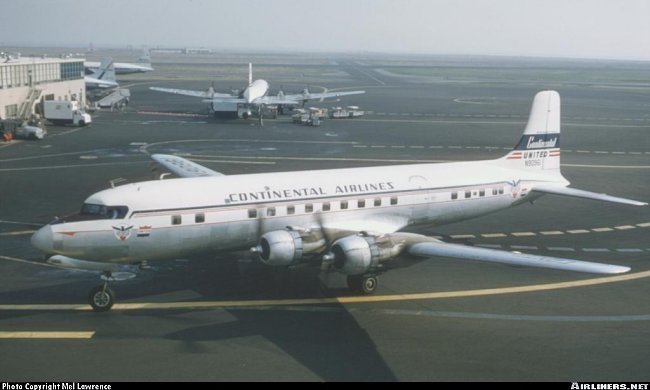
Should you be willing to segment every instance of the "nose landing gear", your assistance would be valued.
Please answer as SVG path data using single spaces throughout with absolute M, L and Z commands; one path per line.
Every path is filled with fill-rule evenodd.
M 103 285 L 96 286 L 91 290 L 89 294 L 88 301 L 94 311 L 98 312 L 102 312 L 107 311 L 111 309 L 115 301 L 115 294 L 112 289 L 108 285 L 109 281 L 112 280 L 112 272 L 107 271 L 102 274 L 102 278 L 104 281 Z

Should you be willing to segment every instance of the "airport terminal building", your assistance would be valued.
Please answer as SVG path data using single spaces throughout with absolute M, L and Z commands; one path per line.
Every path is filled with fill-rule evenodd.
M 6 56 L 0 58 L 0 120 L 17 118 L 26 119 L 34 113 L 40 114 L 40 107 L 37 103 L 47 100 L 78 100 L 83 108 L 85 104 L 84 60 L 79 58 L 69 59 L 30 57 L 13 58 Z

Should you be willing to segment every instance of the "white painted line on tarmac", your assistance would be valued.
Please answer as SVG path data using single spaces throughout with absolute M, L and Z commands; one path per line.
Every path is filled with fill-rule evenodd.
M 623 225 L 619 226 L 615 226 L 614 229 L 621 230 L 626 230 L 635 229 L 636 227 L 632 225 Z
M 554 230 L 556 231 L 540 231 L 540 234 L 545 235 L 562 235 L 565 233 L 562 231 Z
M 453 239 L 464 239 L 471 238 L 475 238 L 477 237 L 473 234 L 458 234 L 456 235 L 451 235 L 449 236 Z
M 567 230 L 567 233 L 572 234 L 581 234 L 590 233 L 590 231 L 585 229 L 576 229 L 572 230 Z
M 0 331 L 0 339 L 90 339 L 95 335 L 95 331 Z
M 614 230 L 614 229 L 607 227 L 603 227 L 599 228 L 595 228 L 591 229 L 593 232 L 609 232 Z
M 36 232 L 35 230 L 23 230 L 25 231 L 20 231 L 6 232 L 0 233 L 0 236 L 13 236 L 24 235 L 28 235 L 32 234 Z
M 534 236 L 537 234 L 534 232 L 514 232 L 510 234 L 516 237 L 521 237 Z

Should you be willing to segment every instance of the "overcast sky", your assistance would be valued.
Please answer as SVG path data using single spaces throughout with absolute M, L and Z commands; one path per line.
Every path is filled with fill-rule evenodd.
M 0 46 L 22 45 L 37 46 L 87 46 L 91 42 L 97 47 L 107 46 L 120 47 L 132 46 L 203 47 L 250 50 L 272 50 L 423 53 L 436 54 L 472 54 L 650 60 L 650 0 L 270 0 L 9 0 L 0 0 Z

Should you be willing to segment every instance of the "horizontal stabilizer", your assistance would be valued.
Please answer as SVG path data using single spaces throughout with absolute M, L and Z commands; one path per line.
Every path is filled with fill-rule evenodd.
M 161 154 L 155 154 L 150 157 L 158 163 L 171 171 L 178 176 L 185 177 L 223 176 L 223 174 L 210 169 L 184 158 L 178 156 Z
M 433 256 L 450 257 L 507 264 L 519 266 L 526 266 L 592 273 L 603 274 L 614 274 L 623 273 L 629 271 L 629 267 L 569 259 L 526 254 L 493 249 L 446 243 L 439 241 L 429 241 L 414 244 L 408 248 L 408 252 L 413 255 L 420 256 Z
M 567 196 L 590 199 L 638 206 L 647 206 L 649 203 L 624 198 L 611 196 L 606 194 L 597 193 L 583 190 L 559 186 L 545 185 L 534 186 L 533 191 L 550 194 Z

